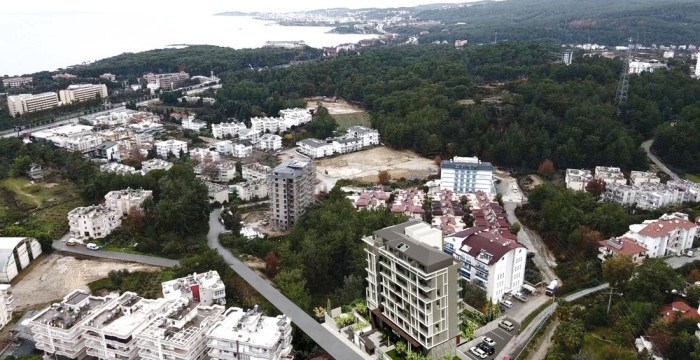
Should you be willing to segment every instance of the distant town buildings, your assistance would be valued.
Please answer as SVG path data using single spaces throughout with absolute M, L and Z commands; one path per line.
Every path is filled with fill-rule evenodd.
M 9 78 L 5 78 L 2 80 L 3 86 L 5 89 L 12 88 L 16 88 L 31 84 L 33 81 L 33 77 L 13 77 Z
M 99 78 L 110 81 L 115 81 L 116 79 L 116 75 L 109 73 L 105 73 L 101 75 L 100 74 Z
M 77 77 L 77 75 L 70 74 L 66 73 L 57 73 L 59 74 L 52 75 L 52 79 L 56 80 L 59 79 L 64 79 L 69 80 L 78 78 Z
M 667 67 L 665 64 L 657 62 L 652 62 L 640 61 L 636 60 L 634 61 L 630 61 L 629 66 L 629 74 L 640 74 L 644 72 L 648 72 L 652 73 L 658 69 L 666 69 Z
M 493 178 L 493 167 L 491 163 L 483 162 L 475 157 L 455 157 L 451 160 L 444 160 L 441 164 L 441 189 L 450 190 L 458 194 L 471 194 L 482 191 L 488 194 L 495 194 Z
M 90 100 L 108 98 L 107 86 L 103 84 L 77 84 L 75 85 L 69 85 L 67 89 L 59 91 L 59 97 L 62 104 L 69 104 L 75 102 L 80 102 Z
M 110 162 L 100 166 L 100 171 L 107 173 L 112 173 L 120 175 L 136 174 L 138 172 L 134 167 L 114 162 Z
M 11 116 L 15 117 L 23 114 L 52 108 L 58 106 L 58 97 L 56 93 L 52 92 L 47 92 L 39 94 L 28 94 L 12 95 L 7 97 L 8 106 L 8 110 Z
M 271 211 L 270 222 L 275 228 L 282 229 L 286 229 L 292 226 L 306 211 L 311 204 L 313 200 L 315 185 L 315 166 L 313 161 L 298 160 L 294 160 L 282 164 L 274 169 L 268 176 L 268 184 L 270 199 L 270 205 Z
M 197 132 L 199 132 L 207 127 L 207 123 L 201 120 L 197 120 L 193 115 L 191 115 L 181 120 L 182 128 L 182 129 Z
M 367 285 L 366 298 L 373 325 L 381 329 L 388 327 L 410 345 L 412 349 L 432 358 L 440 358 L 444 355 L 454 355 L 457 343 L 455 338 L 459 336 L 459 295 L 458 272 L 461 265 L 432 245 L 436 244 L 440 246 L 442 238 L 441 232 L 422 222 L 413 220 L 405 223 L 378 230 L 364 239 L 367 256 Z
M 144 176 L 149 172 L 155 170 L 164 170 L 166 171 L 173 167 L 173 163 L 160 159 L 152 159 L 141 162 L 142 167 L 141 172 Z
M 174 73 L 157 74 L 149 73 L 142 77 L 148 82 L 147 88 L 154 90 L 163 89 L 170 90 L 174 89 L 183 82 L 190 78 L 190 74 L 180 71 L 182 72 Z

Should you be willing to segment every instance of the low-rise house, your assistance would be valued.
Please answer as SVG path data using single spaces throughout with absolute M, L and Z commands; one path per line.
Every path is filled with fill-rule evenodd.
M 598 241 L 600 245 L 598 257 L 603 263 L 610 257 L 618 255 L 622 255 L 631 257 L 635 264 L 640 265 L 646 257 L 647 249 L 631 239 L 624 237 L 620 237 L 616 238 L 612 238 L 607 240 Z
M 253 143 L 249 140 L 240 140 L 232 143 L 231 151 L 231 156 L 238 158 L 246 158 L 252 156 L 253 150 Z
M 258 143 L 257 148 L 264 151 L 268 150 L 271 151 L 279 151 L 282 147 L 282 137 L 278 135 L 274 134 L 263 134 L 260 138 Z
M 32 163 L 30 169 L 28 173 L 29 178 L 34 181 L 43 181 L 44 179 L 44 170 L 43 170 L 41 165 L 34 163 Z
M 566 187 L 569 189 L 580 191 L 584 191 L 586 186 L 593 178 L 590 170 L 580 169 L 566 169 L 565 181 Z
M 105 205 L 111 209 L 115 209 L 124 216 L 131 214 L 136 209 L 141 209 L 145 200 L 152 199 L 153 191 L 149 190 L 128 188 L 123 190 L 111 191 L 105 195 Z
M 142 169 L 141 172 L 144 176 L 149 172 L 155 170 L 164 170 L 166 171 L 173 167 L 173 163 L 160 159 L 152 159 L 141 162 Z
M 219 139 L 228 136 L 234 137 L 239 135 L 240 130 L 246 129 L 245 124 L 238 122 L 234 121 L 234 122 L 224 122 L 217 124 L 212 124 L 212 133 L 215 139 Z
M 116 209 L 111 208 L 105 205 L 94 205 L 92 206 L 75 208 L 68 213 L 68 219 L 71 237 L 80 239 L 91 238 L 95 239 L 100 238 L 104 238 L 121 225 L 122 218 L 122 214 Z
M 595 178 L 603 180 L 607 184 L 612 184 L 627 185 L 627 180 L 619 168 L 615 167 L 595 166 Z
M 111 141 L 105 141 L 96 147 L 96 153 L 99 158 L 105 159 L 109 161 L 121 161 L 121 154 L 119 144 L 115 142 Z
M 211 204 L 216 202 L 221 203 L 225 202 L 229 200 L 229 195 L 228 186 L 214 183 L 212 182 L 204 181 L 204 183 L 207 187 L 208 191 L 208 195 Z
M 172 140 L 160 141 L 157 142 L 153 145 L 155 146 L 157 155 L 166 158 L 171 154 L 176 157 L 180 157 L 181 153 L 188 153 L 188 148 L 187 143 L 183 141 L 171 139 Z
M 475 227 L 444 237 L 444 252 L 462 263 L 459 273 L 462 278 L 484 289 L 489 299 L 494 303 L 499 302 L 505 294 L 515 290 L 520 290 L 524 283 L 527 249 L 513 238 L 505 237 L 502 232 Z
M 684 319 L 691 320 L 696 322 L 700 322 L 700 315 L 698 311 L 698 308 L 692 307 L 684 300 L 679 299 L 669 304 L 665 304 L 659 309 L 658 313 L 663 319 L 665 323 L 670 323 L 675 321 Z
M 362 126 L 350 126 L 347 131 L 347 138 L 356 138 L 361 139 L 361 147 L 373 146 L 374 145 L 379 145 L 380 141 L 379 132 L 375 129 L 370 128 Z
M 623 236 L 632 240 L 647 249 L 648 258 L 658 258 L 673 255 L 681 255 L 686 250 L 692 248 L 693 241 L 698 232 L 699 226 L 687 220 L 687 214 L 683 214 L 663 215 L 660 219 L 644 221 L 642 224 L 629 225 L 629 231 Z M 681 216 L 686 215 L 686 219 Z
M 257 199 L 262 199 L 268 196 L 268 185 L 266 179 L 259 179 L 261 180 L 248 181 L 229 186 L 234 189 L 236 195 L 240 200 L 245 201 L 249 201 Z
M 193 116 L 188 116 L 188 117 L 182 120 L 182 127 L 184 130 L 188 130 L 193 131 L 198 133 L 199 132 L 207 127 L 207 123 L 203 121 L 195 119 L 195 117 Z
M 268 175 L 272 172 L 272 168 L 268 166 L 255 162 L 243 165 L 242 166 L 242 177 L 244 180 L 251 181 L 267 179 Z
M 253 309 L 246 311 L 240 308 L 234 307 L 227 309 L 224 314 L 224 318 L 212 326 L 207 333 L 207 346 L 209 350 L 207 354 L 211 359 L 229 360 L 248 359 L 271 360 L 292 360 L 294 357 L 292 353 L 292 334 L 291 319 L 283 315 L 272 317 L 263 316 L 256 305 Z
M 387 207 L 387 201 L 391 195 L 380 188 L 378 188 L 372 191 L 363 191 L 353 195 L 349 195 L 348 197 L 353 203 L 357 210 L 373 210 L 377 209 L 381 207 Z
M 331 144 L 333 148 L 334 153 L 341 154 L 353 152 L 358 151 L 362 149 L 362 139 L 356 138 L 341 138 L 339 139 L 334 139 Z
M 134 174 L 139 173 L 134 167 L 114 162 L 110 162 L 100 166 L 100 171 L 107 173 L 112 173 L 122 175 Z
M 317 139 L 312 138 L 308 138 L 297 142 L 298 150 L 301 153 L 313 159 L 317 158 L 321 158 L 333 155 L 334 151 L 333 145 Z
M 161 285 L 164 298 L 170 300 L 181 298 L 185 298 L 203 305 L 225 305 L 226 301 L 225 286 L 217 271 L 213 270 L 204 273 L 194 273 L 184 277 L 164 282 Z

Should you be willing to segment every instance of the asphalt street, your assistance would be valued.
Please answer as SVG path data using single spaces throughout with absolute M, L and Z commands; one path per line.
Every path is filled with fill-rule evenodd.
M 52 246 L 56 250 L 68 253 L 78 254 L 86 256 L 115 260 L 138 263 L 169 268 L 175 267 L 179 265 L 179 261 L 152 256 L 125 253 L 113 251 L 95 250 L 89 250 L 83 245 L 78 244 L 74 246 L 67 246 L 65 242 L 60 240 L 58 240 L 53 242 Z

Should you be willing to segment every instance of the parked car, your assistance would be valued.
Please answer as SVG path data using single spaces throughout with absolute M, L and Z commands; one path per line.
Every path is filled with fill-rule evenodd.
M 694 253 L 692 249 L 687 249 L 689 250 L 685 251 L 685 255 L 689 257 L 693 257 L 694 255 Z
M 66 245 L 69 246 L 75 246 L 77 243 L 78 242 L 73 239 L 68 239 L 70 240 L 66 241 Z
M 528 299 L 521 293 L 514 293 L 512 296 L 512 297 L 524 302 L 526 302 Z
M 507 320 L 503 320 L 499 322 L 498 326 L 508 331 L 512 331 L 514 328 L 514 324 L 511 322 Z
M 471 353 L 479 358 L 484 359 L 488 356 L 486 352 L 477 347 L 471 347 L 469 350 Z
M 489 356 L 494 354 L 495 352 L 495 348 L 486 343 L 481 342 L 477 347 L 483 351 Z
M 482 341 L 483 343 L 487 344 L 492 347 L 495 347 L 496 343 L 494 340 L 488 337 L 484 337 Z
M 501 300 L 501 304 L 506 307 L 509 308 L 510 308 L 514 305 L 513 304 L 511 301 L 507 300 Z
M 94 250 L 99 250 L 100 248 L 99 246 L 93 243 L 89 243 L 86 245 L 87 249 Z

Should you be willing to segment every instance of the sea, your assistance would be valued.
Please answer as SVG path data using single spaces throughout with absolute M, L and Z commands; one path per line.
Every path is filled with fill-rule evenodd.
M 245 16 L 219 16 L 207 14 L 161 14 L 155 13 L 141 14 L 136 10 L 132 13 L 25 13 L 0 16 L 0 27 L 2 50 L 0 57 L 0 75 L 14 76 L 42 71 L 51 71 L 73 65 L 87 63 L 128 52 L 138 52 L 181 45 L 213 45 L 230 47 L 237 49 L 262 47 L 266 41 L 304 41 L 311 47 L 333 46 L 345 43 L 355 43 L 363 39 L 375 37 L 374 35 L 328 33 L 332 27 L 298 26 L 282 26 L 273 22 Z

